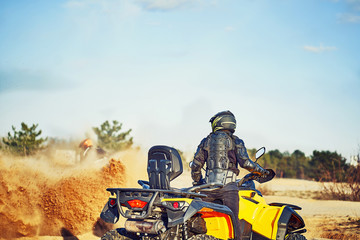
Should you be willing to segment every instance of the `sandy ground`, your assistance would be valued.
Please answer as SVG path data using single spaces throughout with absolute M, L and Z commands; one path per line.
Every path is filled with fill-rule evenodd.
M 333 201 L 319 200 L 312 199 L 313 194 L 322 190 L 322 184 L 310 181 L 290 179 L 273 179 L 273 180 L 260 186 L 266 193 L 265 198 L 268 203 L 275 202 L 280 202 L 294 204 L 302 207 L 303 209 L 299 211 L 300 215 L 304 218 L 308 232 L 304 234 L 309 240 L 332 239 L 360 239 L 360 225 L 351 224 L 349 220 L 360 219 L 360 202 Z M 51 237 L 47 236 L 26 238 L 21 238 L 31 240 L 37 239 L 46 240 L 44 239 L 55 240 L 66 239 L 70 240 L 100 239 L 92 233 L 88 233 L 82 235 L 70 237 Z M 183 174 L 172 182 L 172 186 L 180 188 L 189 186 L 192 182 L 188 171 L 184 171 Z M 344 232 L 349 234 L 344 236 Z M 350 238 L 345 236 L 353 236 Z

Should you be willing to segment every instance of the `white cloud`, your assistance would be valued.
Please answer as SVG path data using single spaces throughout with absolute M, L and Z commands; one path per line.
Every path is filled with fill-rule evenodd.
M 87 2 L 85 1 L 80 1 L 72 0 L 67 2 L 63 5 L 67 8 L 82 8 L 86 6 L 87 4 Z
M 345 5 L 345 7 L 347 10 L 346 12 L 340 13 L 337 14 L 337 18 L 338 22 L 343 23 L 360 23 L 360 15 L 358 15 L 358 12 L 360 12 L 360 0 L 327 0 L 336 3 L 344 3 L 341 5 Z
M 307 45 L 302 48 L 307 51 L 316 53 L 320 53 L 324 52 L 337 50 L 337 48 L 333 46 L 323 46 L 321 43 L 320 46 L 311 46 Z
M 68 0 L 63 6 L 68 9 L 71 14 L 69 15 L 76 24 L 81 25 L 81 28 L 93 30 L 95 28 L 99 27 L 104 22 L 117 25 L 122 22 L 126 21 L 130 21 L 138 18 L 143 12 L 142 7 L 137 4 L 134 0 L 72 0 Z
M 226 28 L 225 26 L 225 31 L 230 32 L 235 30 L 235 28 L 231 26 L 227 26 Z
M 347 4 L 349 11 L 345 13 L 339 13 L 337 16 L 338 21 L 342 23 L 360 23 L 360 15 L 358 15 L 358 12 L 360 12 L 360 0 L 345 0 L 346 5 Z
M 203 0 L 68 0 L 63 6 L 69 9 L 82 9 L 91 7 L 95 7 L 99 10 L 105 12 L 109 12 L 113 11 L 117 9 L 131 6 L 139 9 L 151 11 L 168 11 L 195 7 L 205 5 L 212 5 L 216 4 L 216 0 L 211 1 Z
M 185 4 L 189 2 L 188 0 L 139 0 L 138 2 L 142 4 L 146 9 L 153 10 L 168 10 L 177 8 L 181 7 Z
M 360 0 L 346 0 L 346 2 L 350 5 L 352 9 L 356 11 L 360 11 Z
M 137 2 L 143 6 L 145 10 L 151 10 L 166 11 L 180 9 L 188 7 L 191 7 L 199 4 L 203 1 L 201 0 L 136 0 L 136 2 Z
M 357 15 L 349 13 L 344 13 L 342 14 L 338 14 L 338 20 L 341 22 L 356 23 L 360 23 L 360 15 Z

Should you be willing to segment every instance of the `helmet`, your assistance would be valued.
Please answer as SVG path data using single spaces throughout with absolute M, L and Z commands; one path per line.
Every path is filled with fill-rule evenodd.
M 87 149 L 88 147 L 92 147 L 93 145 L 91 139 L 86 139 L 82 141 L 79 146 L 80 148 Z
M 212 131 L 215 132 L 219 130 L 228 130 L 232 132 L 232 133 L 235 131 L 236 127 L 236 120 L 234 114 L 229 111 L 223 111 L 216 114 L 211 118 L 209 122 L 211 123 Z

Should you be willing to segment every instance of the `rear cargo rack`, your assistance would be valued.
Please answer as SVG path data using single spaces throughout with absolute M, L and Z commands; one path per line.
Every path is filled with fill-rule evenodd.
M 162 197 L 166 195 L 169 196 L 180 196 L 190 198 L 203 198 L 207 197 L 207 195 L 196 193 L 178 190 L 178 189 L 169 190 L 155 189 L 149 189 L 127 188 L 107 188 L 106 190 L 110 192 L 112 195 L 116 194 L 116 202 L 118 211 L 122 216 L 126 218 L 137 219 L 144 219 L 150 216 L 151 211 L 155 201 L 158 196 Z M 141 200 L 145 200 L 149 203 L 144 208 L 144 210 L 137 210 L 135 215 L 133 211 L 126 210 L 125 213 L 122 208 L 122 204 L 124 204 L 129 200 L 136 198 Z

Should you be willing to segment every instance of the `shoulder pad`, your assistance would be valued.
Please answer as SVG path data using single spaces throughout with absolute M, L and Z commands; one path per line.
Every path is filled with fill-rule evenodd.
M 233 136 L 235 144 L 235 145 L 239 146 L 238 145 L 244 146 L 245 145 L 243 140 L 237 137 L 238 136 Z
M 203 138 L 198 146 L 198 147 L 203 148 L 205 145 L 205 141 L 206 143 L 207 138 Z

